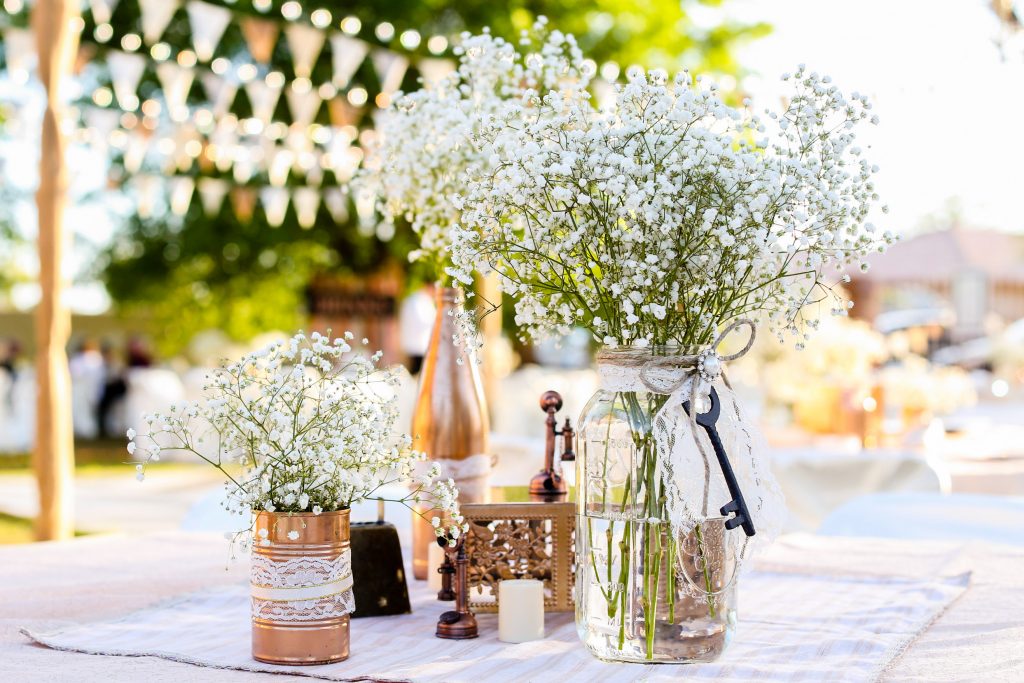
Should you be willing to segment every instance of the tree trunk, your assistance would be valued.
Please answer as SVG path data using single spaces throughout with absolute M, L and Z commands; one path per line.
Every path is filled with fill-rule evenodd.
M 70 333 L 70 315 L 63 301 L 62 258 L 65 244 L 63 221 L 66 198 L 65 140 L 60 126 L 65 112 L 58 93 L 63 77 L 70 71 L 70 58 L 77 46 L 78 3 L 74 0 L 37 0 L 32 16 L 37 48 L 39 77 L 46 91 L 47 103 L 42 125 L 39 186 L 37 194 L 39 271 L 41 298 L 36 310 L 36 377 L 37 389 L 36 434 L 33 464 L 39 491 L 39 513 L 36 525 L 37 540 L 51 540 L 71 537 L 73 533 L 73 477 L 74 459 L 70 396 L 70 380 L 65 347 Z

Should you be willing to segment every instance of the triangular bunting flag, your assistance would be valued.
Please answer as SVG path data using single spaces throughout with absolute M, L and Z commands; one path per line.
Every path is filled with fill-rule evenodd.
M 223 173 L 231 168 L 233 153 L 238 145 L 238 134 L 237 129 L 229 119 L 222 119 L 217 125 L 210 137 L 211 153 L 216 166 Z
M 266 125 L 271 122 L 282 90 L 280 86 L 274 87 L 267 84 L 265 80 L 255 79 L 245 84 L 245 90 L 251 104 L 253 116 L 261 121 Z
M 199 179 L 197 188 L 204 213 L 209 217 L 214 217 L 218 215 L 220 211 L 229 188 L 227 182 L 220 179 L 207 177 Z
M 140 54 L 111 51 L 107 57 L 107 63 L 110 74 L 115 95 L 120 108 L 130 111 L 134 111 L 139 107 L 136 91 L 141 78 L 145 70 L 146 60 Z
M 188 117 L 187 97 L 194 79 L 194 72 L 190 69 L 183 67 L 172 61 L 165 61 L 157 64 L 156 69 L 157 76 L 162 88 L 170 117 L 175 122 L 185 121 Z
M 84 117 L 87 128 L 91 131 L 90 142 L 91 146 L 101 154 L 105 154 L 109 146 L 109 136 L 118 127 L 120 113 L 114 109 L 107 109 L 95 107 L 89 107 L 84 110 Z
M 89 4 L 95 24 L 100 24 L 109 23 L 114 9 L 118 3 L 118 0 L 89 0 Z
M 37 61 L 33 34 L 30 30 L 17 28 L 10 28 L 4 31 L 4 47 L 8 70 L 14 80 L 19 83 L 26 83 L 31 72 L 36 67 Z
M 599 109 L 604 109 L 615 104 L 617 95 L 616 90 L 613 84 L 602 78 L 596 78 L 591 81 L 596 103 Z
M 283 223 L 289 200 L 289 195 L 288 190 L 282 187 L 271 187 L 267 186 L 260 189 L 260 199 L 266 215 L 268 223 L 271 227 L 278 227 Z
M 244 223 L 250 222 L 254 213 L 257 197 L 255 189 L 248 187 L 234 187 L 230 192 L 230 198 L 233 209 L 237 218 Z
M 187 10 L 194 48 L 199 61 L 204 62 L 211 60 L 227 26 L 231 23 L 232 17 L 231 11 L 223 7 L 202 2 L 198 0 L 193 0 L 187 4 Z
M 201 150 L 203 138 L 199 133 L 195 125 L 190 123 L 183 123 L 178 125 L 174 126 L 173 138 L 175 145 L 174 151 L 171 157 L 171 161 L 175 169 L 182 172 L 188 171 L 193 164 L 195 159 L 189 152 L 190 143 L 194 142 L 199 144 Z
M 137 130 L 134 130 L 128 133 L 126 145 L 123 152 L 123 165 L 125 169 L 129 174 L 133 174 L 139 171 L 144 161 L 149 150 L 149 144 L 148 135 L 142 133 Z
M 138 0 L 139 4 L 143 36 L 145 43 L 151 45 L 159 41 L 178 8 L 181 0 Z
M 306 132 L 303 130 L 290 129 L 284 140 L 284 146 L 293 153 L 296 161 L 304 154 L 312 152 L 314 148 L 312 142 Z
M 303 129 L 308 128 L 313 122 L 320 107 L 321 99 L 317 90 L 311 88 L 300 91 L 296 91 L 293 83 L 286 92 L 286 97 L 292 116 L 293 123 L 298 125 Z
M 323 196 L 324 202 L 336 224 L 347 224 L 350 217 L 349 211 L 348 194 L 341 187 L 333 187 L 324 190 Z
M 305 170 L 305 178 L 306 184 L 317 188 L 322 184 L 324 175 L 323 159 L 323 155 L 318 155 L 317 162 L 311 167 Z
M 188 176 L 174 176 L 169 181 L 169 191 L 170 195 L 169 200 L 171 211 L 176 215 L 180 216 L 186 213 L 191 203 L 195 182 L 193 178 Z
M 251 155 L 247 154 L 246 155 L 235 158 L 231 164 L 232 175 L 236 183 L 243 184 L 247 182 L 252 178 L 256 171 L 256 165 Z
M 339 128 L 356 125 L 360 118 L 363 110 L 350 104 L 346 98 L 342 97 L 335 97 L 328 101 L 328 111 L 330 120 L 332 127 Z
M 200 78 L 204 91 L 212 107 L 212 112 L 215 118 L 219 119 L 227 113 L 235 97 L 238 87 L 236 83 L 229 81 L 210 71 L 203 71 Z
M 309 229 L 315 224 L 317 212 L 320 202 L 320 194 L 317 189 L 309 187 L 299 187 L 294 190 L 292 199 L 300 226 L 305 229 Z
M 286 183 L 295 158 L 294 154 L 289 150 L 274 146 L 276 147 L 267 154 L 267 168 L 268 178 L 271 184 L 276 187 L 281 187 Z
M 424 85 L 428 87 L 436 86 L 441 80 L 457 69 L 454 60 L 435 58 L 424 58 L 416 61 L 416 66 L 421 76 Z
M 160 190 L 160 180 L 159 176 L 144 174 L 135 174 L 132 180 L 132 187 L 137 198 L 136 203 L 136 211 L 139 217 L 144 219 L 152 216 L 157 196 Z
M 342 34 L 335 34 L 330 37 L 331 43 L 333 74 L 333 84 L 339 88 L 347 87 L 352 77 L 364 60 L 370 47 L 362 41 Z
M 326 37 L 323 32 L 306 24 L 294 23 L 284 28 L 289 50 L 292 56 L 294 71 L 296 76 L 302 78 L 310 78 L 313 68 L 322 49 Z
M 409 63 L 408 59 L 392 51 L 381 48 L 372 50 L 371 59 L 378 76 L 381 88 L 381 93 L 389 97 L 395 93 L 400 87 Z
M 241 20 L 241 30 L 250 54 L 257 63 L 270 63 L 280 30 L 278 23 L 250 17 Z
M 376 207 L 377 203 L 377 196 L 371 189 L 364 187 L 358 190 L 355 195 L 355 205 L 358 218 L 358 232 L 362 235 L 368 237 L 374 235 L 377 223 Z

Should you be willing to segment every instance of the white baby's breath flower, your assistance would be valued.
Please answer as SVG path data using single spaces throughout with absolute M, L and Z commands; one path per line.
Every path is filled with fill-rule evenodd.
M 202 456 L 224 474 L 230 512 L 245 517 L 256 511 L 287 514 L 312 510 L 314 514 L 345 509 L 366 498 L 383 484 L 409 479 L 415 487 L 400 502 L 415 501 L 442 514 L 457 514 L 457 490 L 448 482 L 436 482 L 437 470 L 429 477 L 417 478 L 414 467 L 424 456 L 410 448 L 411 438 L 394 429 L 399 417 L 397 402 L 376 389 L 397 382 L 396 370 L 379 368 L 380 354 L 361 348 L 354 350 L 346 340 L 354 338 L 350 331 L 334 340 L 314 332 L 307 336 L 299 332 L 286 342 L 274 344 L 214 370 L 206 381 L 207 400 L 176 405 L 166 412 L 144 416 L 148 429 L 127 444 L 128 450 L 142 460 L 135 473 L 140 482 L 144 477 L 144 466 L 169 451 Z M 255 534 L 264 542 L 270 542 L 266 527 Z
M 287 538 L 290 540 L 296 540 L 298 539 L 300 535 L 298 531 L 296 530 L 290 530 L 287 534 Z
M 734 318 L 764 312 L 774 330 L 792 335 L 816 316 L 814 304 L 835 294 L 831 271 L 842 274 L 897 239 L 890 233 L 880 233 L 866 220 L 877 200 L 873 177 L 876 170 L 855 143 L 857 126 L 868 122 L 870 105 L 862 95 L 845 96 L 823 77 L 800 68 L 790 77 L 796 89 L 784 110 L 765 117 L 725 104 L 710 81 L 680 74 L 669 82 L 664 73 L 630 67 L 625 85 L 617 86 L 614 106 L 598 111 L 586 91 L 564 89 L 509 103 L 493 116 L 475 120 L 474 145 L 485 153 L 464 172 L 459 227 L 451 232 L 449 276 L 465 282 L 478 270 L 495 272 L 501 289 L 515 301 L 515 321 L 525 335 L 539 339 L 584 327 L 606 345 L 643 347 L 675 343 L 684 347 L 709 344 L 722 326 Z

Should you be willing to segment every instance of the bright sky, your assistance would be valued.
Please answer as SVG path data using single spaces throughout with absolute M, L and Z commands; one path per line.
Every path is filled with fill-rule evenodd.
M 858 91 L 869 95 L 882 122 L 862 139 L 871 144 L 869 159 L 880 166 L 879 192 L 891 208 L 886 227 L 905 234 L 915 229 L 930 215 L 945 215 L 948 201 L 957 199 L 966 225 L 1024 232 L 1024 135 L 1020 134 L 1024 111 L 1024 45 L 1003 62 L 995 41 L 1001 28 L 987 0 L 729 0 L 726 12 L 740 19 L 769 21 L 775 28 L 774 34 L 743 49 L 741 62 L 762 75 L 744 84 L 761 106 L 774 105 L 783 89 L 776 76 L 805 62 L 810 69 L 829 74 L 844 92 Z

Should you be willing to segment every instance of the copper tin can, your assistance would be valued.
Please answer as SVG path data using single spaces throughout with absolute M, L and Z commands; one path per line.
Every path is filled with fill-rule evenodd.
M 308 665 L 338 662 L 349 658 L 350 632 L 350 618 L 348 614 L 326 618 L 316 618 L 311 614 L 310 620 L 259 618 L 256 613 L 255 596 L 252 623 L 252 654 L 254 659 L 267 663 L 287 665 Z M 256 534 L 266 528 L 268 544 L 261 544 L 262 538 L 257 534 L 252 553 L 277 563 L 306 558 L 334 561 L 350 550 L 349 509 L 315 515 L 310 513 L 273 513 L 261 511 L 256 514 Z M 289 538 L 289 532 L 297 532 L 296 538 Z

